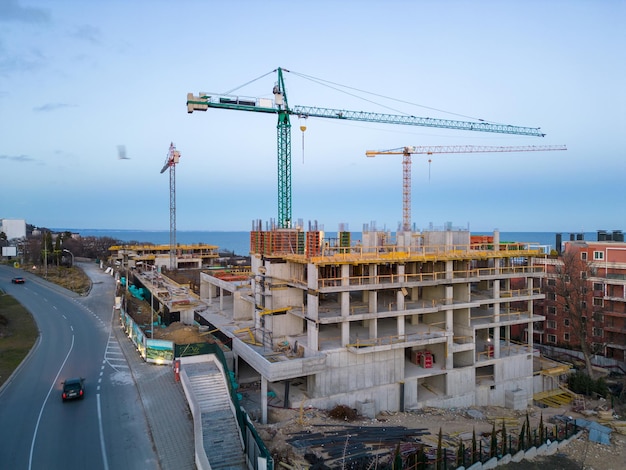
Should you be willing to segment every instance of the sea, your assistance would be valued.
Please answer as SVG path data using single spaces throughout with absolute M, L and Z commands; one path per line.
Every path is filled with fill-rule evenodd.
M 250 249 L 250 236 L 248 231 L 194 231 L 176 230 L 176 244 L 206 244 L 218 246 L 220 252 L 230 252 L 240 256 L 248 256 Z M 170 231 L 128 230 L 87 229 L 61 228 L 55 228 L 54 231 L 70 231 L 74 233 L 78 233 L 82 236 L 109 237 L 124 243 L 136 243 L 169 244 L 170 240 Z M 573 239 L 582 239 L 590 241 L 597 241 L 597 232 L 500 232 L 500 241 L 505 242 L 519 242 L 530 243 L 546 247 L 547 252 L 556 248 L 556 241 L 557 233 L 560 233 L 563 242 Z M 337 232 L 325 232 L 325 238 L 337 238 Z M 352 240 L 361 239 L 361 232 L 352 232 Z M 494 232 L 477 232 L 471 231 L 472 235 L 492 235 Z

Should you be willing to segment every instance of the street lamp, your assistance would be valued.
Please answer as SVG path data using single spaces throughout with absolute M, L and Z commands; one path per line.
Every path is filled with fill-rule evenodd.
M 151 323 L 150 327 L 151 339 L 154 339 L 154 305 L 153 303 L 155 287 L 156 267 L 155 265 L 152 265 L 152 275 L 151 280 L 152 288 L 150 293 L 151 301 Z
M 74 267 L 74 256 L 68 249 L 64 249 L 61 251 L 69 253 L 71 256 L 72 262 L 71 266 Z

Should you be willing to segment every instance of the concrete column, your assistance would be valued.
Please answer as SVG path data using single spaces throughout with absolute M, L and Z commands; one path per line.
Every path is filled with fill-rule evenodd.
M 397 311 L 401 311 L 405 310 L 405 297 L 403 292 L 402 289 L 401 289 L 396 292 L 396 295 Z
M 344 264 L 345 265 L 341 265 L 341 285 L 344 286 L 348 286 L 349 284 L 349 273 L 350 265 Z
M 495 327 L 494 329 L 493 327 L 493 338 L 494 354 L 494 358 L 500 358 L 500 329 L 499 327 Z
M 308 320 L 306 323 L 307 325 L 307 338 L 308 346 L 315 351 L 320 351 L 319 344 L 319 336 L 318 325 L 316 322 Z
M 368 307 L 369 313 L 377 313 L 378 311 L 377 301 L 378 297 L 378 292 L 376 291 L 369 291 L 368 298 Z
M 500 293 L 500 280 L 494 280 L 493 283 L 493 299 L 499 299 L 501 298 Z M 498 302 L 494 302 L 494 321 L 497 322 L 499 321 L 500 309 L 501 304 Z
M 397 332 L 398 336 L 402 337 L 405 333 L 405 317 L 403 316 L 398 316 L 397 319 Z
M 317 321 L 319 318 L 319 307 L 318 284 L 318 271 L 317 266 L 310 264 L 307 267 L 307 273 L 309 294 L 307 292 L 306 319 L 306 326 L 308 347 L 315 351 L 319 351 L 319 334 Z
M 223 310 L 223 298 L 224 298 L 223 294 L 223 290 L 220 286 L 219 291 L 219 300 L 220 310 Z
M 452 285 L 446 285 L 444 289 L 445 293 L 445 305 L 449 305 L 453 304 L 454 298 L 454 290 Z
M 378 337 L 377 328 L 377 319 L 373 319 L 369 320 L 369 337 L 370 339 L 374 339 Z
M 341 325 L 341 343 L 342 347 L 346 347 L 346 345 L 350 344 L 350 322 L 343 322 Z
M 408 295 L 408 291 L 405 289 L 401 289 L 396 293 L 397 311 L 401 311 L 405 310 L 405 291 Z M 405 265 L 401 264 L 398 267 L 398 282 L 405 282 Z
M 268 412 L 267 410 L 268 400 L 267 396 L 268 390 L 267 380 L 263 375 L 261 378 L 261 414 L 262 412 L 261 421 L 262 424 L 267 424 L 267 418 Z
M 531 321 L 529 321 L 527 329 L 528 333 L 528 344 L 532 351 L 534 343 L 534 335 L 533 331 L 534 327 L 534 323 Z M 534 303 L 532 300 L 528 300 L 528 306 L 529 316 L 531 320 L 534 314 Z M 534 286 L 534 278 L 528 278 L 528 286 L 531 293 Z

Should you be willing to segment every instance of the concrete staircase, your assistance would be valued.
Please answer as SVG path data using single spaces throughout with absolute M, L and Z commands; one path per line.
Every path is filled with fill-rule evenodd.
M 215 363 L 211 362 L 185 364 L 185 371 L 189 379 L 192 391 L 200 409 L 203 433 L 202 437 L 205 451 L 212 470 L 239 469 L 247 469 L 246 461 L 239 427 L 235 417 L 225 377 Z

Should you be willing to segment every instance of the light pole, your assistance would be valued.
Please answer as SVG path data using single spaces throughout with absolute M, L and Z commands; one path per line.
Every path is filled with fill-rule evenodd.
M 152 264 L 152 276 L 151 280 L 152 288 L 150 293 L 151 299 L 151 323 L 150 327 L 151 339 L 154 339 L 154 307 L 153 302 L 155 286 L 155 277 L 156 273 L 155 272 L 156 266 Z
M 74 267 L 74 256 L 72 252 L 67 249 L 64 249 L 61 251 L 69 253 L 71 255 L 71 259 L 72 261 L 71 266 Z

